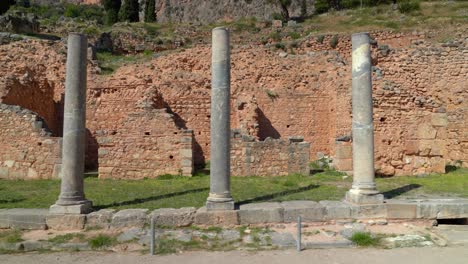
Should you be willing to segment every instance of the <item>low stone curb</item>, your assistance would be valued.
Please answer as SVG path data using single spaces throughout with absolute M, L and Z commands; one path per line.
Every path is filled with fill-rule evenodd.
M 155 220 L 156 226 L 179 227 L 194 225 L 207 225 L 224 226 L 295 222 L 300 215 L 303 222 L 309 222 L 350 221 L 354 219 L 445 219 L 468 218 L 468 199 L 415 199 L 413 200 L 386 200 L 384 204 L 364 205 L 355 205 L 337 201 L 299 201 L 256 203 L 241 205 L 239 210 L 219 211 L 209 211 L 204 207 L 197 209 L 192 207 L 176 209 L 170 208 L 156 209 L 151 212 L 147 209 L 126 209 L 118 211 L 111 209 L 104 209 L 85 215 L 57 214 L 49 214 L 48 209 L 0 209 L 0 228 L 23 229 L 41 229 L 68 230 L 98 227 L 99 228 L 108 228 L 143 227 L 150 224 L 151 218 Z

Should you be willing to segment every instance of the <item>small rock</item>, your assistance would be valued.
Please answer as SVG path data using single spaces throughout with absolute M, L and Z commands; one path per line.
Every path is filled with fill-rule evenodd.
M 285 52 L 280 52 L 279 55 L 280 56 L 278 57 L 285 58 L 289 55 Z

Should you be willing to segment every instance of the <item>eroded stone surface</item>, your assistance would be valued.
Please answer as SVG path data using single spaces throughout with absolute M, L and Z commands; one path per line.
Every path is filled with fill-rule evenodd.
M 284 210 L 281 204 L 276 202 L 268 202 L 266 203 L 256 203 L 241 205 L 239 211 L 239 218 L 241 224 L 247 224 L 270 223 L 280 223 L 284 221 Z

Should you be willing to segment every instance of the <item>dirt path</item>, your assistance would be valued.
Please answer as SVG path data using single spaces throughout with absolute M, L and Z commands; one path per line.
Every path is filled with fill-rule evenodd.
M 105 264 L 109 264 L 132 263 L 137 264 L 156 263 L 161 264 L 165 263 L 170 264 L 188 263 L 193 264 L 217 263 L 230 264 L 263 263 L 273 264 L 320 263 L 331 263 L 335 264 L 354 263 L 364 264 L 368 263 L 379 264 L 402 264 L 409 263 L 413 264 L 417 263 L 432 264 L 448 263 L 453 264 L 464 264 L 468 263 L 468 246 L 437 248 L 433 247 L 425 248 L 408 248 L 387 250 L 379 249 L 338 249 L 316 250 L 308 250 L 298 253 L 292 250 L 250 252 L 241 251 L 219 252 L 188 252 L 174 255 L 158 256 L 135 254 L 104 253 L 92 252 L 66 253 L 54 253 L 40 254 L 36 253 L 12 255 L 0 255 L 0 263 L 17 264 L 32 264 L 45 263 L 50 264 L 57 263 L 64 264 L 68 263 Z

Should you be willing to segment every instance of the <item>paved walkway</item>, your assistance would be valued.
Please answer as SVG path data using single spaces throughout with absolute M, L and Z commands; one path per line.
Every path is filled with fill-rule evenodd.
M 381 249 L 338 249 L 316 250 L 306 250 L 300 253 L 290 250 L 272 251 L 250 252 L 241 251 L 219 252 L 188 252 L 175 255 L 155 256 L 136 254 L 105 253 L 91 252 L 63 253 L 55 253 L 45 254 L 33 253 L 13 255 L 0 255 L 0 263 L 17 264 L 37 264 L 44 263 L 51 264 L 56 263 L 65 264 L 69 263 L 98 264 L 121 264 L 133 263 L 144 264 L 148 263 L 169 264 L 202 264 L 211 263 L 234 264 L 261 263 L 276 264 L 293 264 L 306 263 L 335 264 L 356 263 L 363 264 L 367 263 L 378 264 L 403 264 L 407 263 L 412 264 L 418 263 L 431 264 L 438 264 L 442 263 L 453 264 L 464 264 L 468 263 L 468 246 L 454 246 L 452 247 L 438 248 L 434 247 L 422 248 L 407 248 L 387 250 Z

